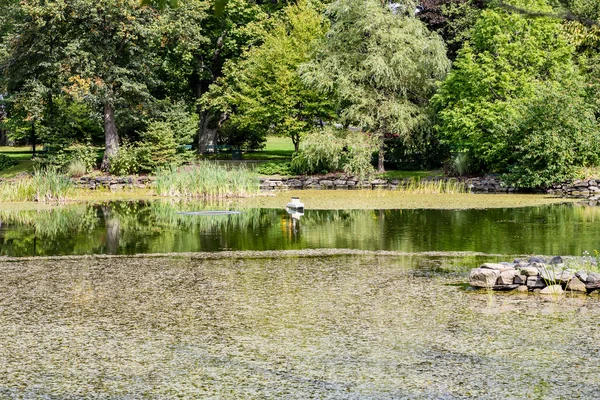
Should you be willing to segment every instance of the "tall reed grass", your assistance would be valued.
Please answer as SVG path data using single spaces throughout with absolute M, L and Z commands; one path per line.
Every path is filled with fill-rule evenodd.
M 409 193 L 422 194 L 456 193 L 466 193 L 467 189 L 465 183 L 454 180 L 447 181 L 445 180 L 425 180 L 410 178 L 400 183 L 397 190 Z
M 74 186 L 70 179 L 54 170 L 46 170 L 36 171 L 32 176 L 6 181 L 0 184 L 0 201 L 12 202 L 23 201 L 54 202 L 59 202 L 68 200 L 74 191 Z
M 192 197 L 207 199 L 214 199 L 230 197 L 244 197 L 254 195 L 259 192 L 259 181 L 258 176 L 244 167 L 227 168 L 212 162 L 203 162 L 198 164 L 181 167 L 164 169 L 157 172 L 154 187 L 157 194 L 161 196 Z

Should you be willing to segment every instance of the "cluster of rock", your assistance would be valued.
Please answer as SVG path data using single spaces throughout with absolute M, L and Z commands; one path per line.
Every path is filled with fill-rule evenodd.
M 96 177 L 89 177 L 73 178 L 72 181 L 76 187 L 80 188 L 91 189 L 91 190 L 103 188 L 103 189 L 118 190 L 138 188 L 146 188 L 153 181 L 153 177 L 145 176 L 134 177 L 130 176 L 126 177 L 104 176 L 100 176 Z
M 547 189 L 547 193 L 550 194 L 579 197 L 585 197 L 592 201 L 600 201 L 600 180 L 587 179 L 585 180 L 576 180 L 572 182 L 553 185 L 551 188 Z
M 548 261 L 540 257 L 532 257 L 526 261 L 517 258 L 513 262 L 485 263 L 479 267 L 471 270 L 469 281 L 470 285 L 474 287 L 505 291 L 514 290 L 525 292 L 533 291 L 543 294 L 559 294 L 568 291 L 587 293 L 600 293 L 600 273 L 592 273 L 581 270 L 577 271 L 567 268 L 561 257 L 554 257 Z
M 340 190 L 349 189 L 387 189 L 392 190 L 404 187 L 409 187 L 415 185 L 415 180 L 410 178 L 404 179 L 361 179 L 355 176 L 343 175 L 312 176 L 280 177 L 275 178 L 271 177 L 266 177 L 260 178 L 260 187 L 263 191 L 295 189 L 336 189 Z M 511 193 L 517 191 L 517 188 L 506 187 L 498 177 L 488 176 L 483 177 L 467 178 L 441 177 L 430 177 L 421 179 L 421 183 L 427 184 L 428 182 L 435 183 L 454 184 L 463 186 L 465 191 L 477 192 L 500 193 Z

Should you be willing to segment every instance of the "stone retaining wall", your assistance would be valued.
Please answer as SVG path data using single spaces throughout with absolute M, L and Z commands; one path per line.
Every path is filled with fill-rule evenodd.
M 396 179 L 390 180 L 380 179 L 362 180 L 355 176 L 335 175 L 329 175 L 327 176 L 307 176 L 272 178 L 260 178 L 260 184 L 261 190 L 266 191 L 276 190 L 301 189 L 325 189 L 334 190 L 357 189 L 388 189 L 392 190 L 413 185 L 414 185 L 414 179 Z M 468 191 L 487 193 L 513 193 L 518 189 L 506 186 L 496 177 L 486 177 L 467 178 L 437 177 L 424 178 L 420 181 L 426 183 L 430 182 L 435 183 L 443 182 L 449 184 L 463 184 Z
M 587 293 L 600 293 L 600 273 L 596 273 L 568 268 L 561 257 L 554 257 L 550 260 L 539 257 L 532 257 L 527 260 L 516 259 L 512 262 L 490 263 L 484 263 L 480 267 L 471 270 L 469 280 L 471 286 L 479 288 L 488 288 L 493 290 L 527 292 L 538 292 L 542 294 L 560 294 L 564 291 Z
M 73 178 L 72 180 L 76 187 L 89 189 L 93 190 L 98 189 L 103 189 L 118 190 L 138 188 L 146 188 L 153 182 L 154 178 L 148 176 L 130 177 L 99 176 L 101 177 L 89 177 Z

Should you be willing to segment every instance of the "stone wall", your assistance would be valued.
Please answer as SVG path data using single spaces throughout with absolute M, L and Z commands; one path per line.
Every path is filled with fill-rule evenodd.
M 355 176 L 337 175 L 328 175 L 326 176 L 307 176 L 272 178 L 260 178 L 260 184 L 261 190 L 266 191 L 276 190 L 301 189 L 327 189 L 331 190 L 358 189 L 388 189 L 392 190 L 413 185 L 414 185 L 414 179 L 394 179 L 390 180 L 380 179 L 362 180 Z M 443 182 L 449 184 L 455 184 L 464 185 L 465 190 L 473 192 L 492 193 L 512 193 L 518 190 L 511 187 L 507 187 L 501 182 L 499 178 L 490 176 L 483 177 L 467 178 L 437 177 L 424 178 L 420 181 L 426 184 L 429 182 L 436 183 Z
M 516 259 L 512 262 L 484 263 L 480 267 L 471 270 L 469 280 L 471 286 L 479 288 L 488 288 L 493 290 L 527 292 L 538 292 L 542 294 L 560 294 L 564 291 L 587 293 L 600 293 L 600 273 L 588 272 L 584 270 L 576 270 L 567 266 L 561 257 L 554 257 L 548 260 L 540 257 L 532 257 L 527 260 Z
M 138 188 L 146 188 L 153 182 L 154 178 L 146 176 L 134 177 L 130 177 L 99 176 L 101 177 L 89 177 L 73 178 L 72 180 L 76 187 L 89 189 L 93 190 L 98 189 L 103 189 L 118 190 Z

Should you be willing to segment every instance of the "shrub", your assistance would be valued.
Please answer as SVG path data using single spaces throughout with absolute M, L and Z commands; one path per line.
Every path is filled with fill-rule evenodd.
M 114 175 L 127 175 L 136 173 L 139 170 L 138 165 L 138 148 L 132 145 L 128 142 L 124 140 L 122 144 L 119 149 L 119 151 L 115 157 L 111 157 L 110 162 L 110 173 Z
M 289 161 L 283 161 L 279 162 L 270 162 L 262 163 L 256 167 L 255 171 L 259 174 L 264 175 L 292 175 L 291 164 Z
M 4 154 L 0 154 L 0 171 L 11 167 L 18 164 L 18 162 L 12 158 Z
M 78 159 L 74 159 L 73 158 L 66 168 L 66 172 L 68 176 L 73 177 L 80 177 L 86 174 L 87 170 L 86 165 L 82 160 Z
M 303 174 L 323 173 L 340 171 L 361 176 L 365 176 L 375 172 L 371 163 L 372 154 L 377 148 L 377 142 L 375 138 L 363 133 L 327 127 L 323 129 L 311 132 L 304 137 L 299 153 L 294 156 L 291 166 L 293 172 Z

